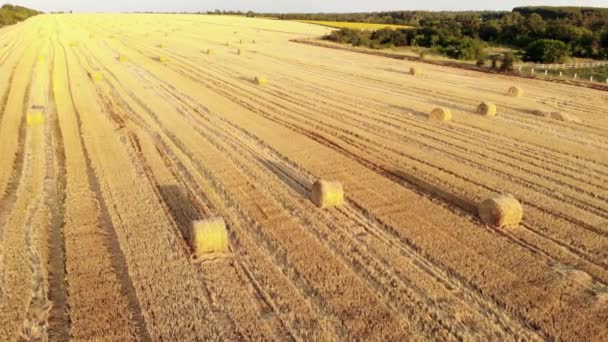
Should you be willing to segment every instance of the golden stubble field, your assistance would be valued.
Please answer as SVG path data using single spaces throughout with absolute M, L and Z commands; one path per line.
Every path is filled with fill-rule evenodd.
M 608 340 L 608 92 L 494 75 L 291 43 L 288 39 L 322 35 L 329 29 L 302 23 L 232 17 L 183 15 L 42 15 L 0 31 L 0 339 L 101 340 L 372 340 L 393 341 L 416 340 Z M 217 216 L 224 218 L 229 232 L 229 252 L 202 262 L 193 258 L 188 239 L 191 222 Z M 477 217 L 477 202 L 504 192 L 515 195 L 526 212 L 520 225 L 497 228 L 483 224 Z M 321 210 L 309 200 L 312 184 L 319 178 L 343 182 L 346 203 Z M 437 106 L 451 109 L 452 121 L 429 121 L 428 114 Z M 475 110 L 482 100 L 496 103 L 498 116 L 480 116 Z M 515 85 L 525 90 L 522 98 L 507 97 L 506 90 Z M 411 67 L 422 70 L 418 76 L 408 74 Z

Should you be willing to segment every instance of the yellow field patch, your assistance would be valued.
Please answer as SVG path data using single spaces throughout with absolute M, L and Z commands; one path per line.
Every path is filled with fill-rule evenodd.
M 412 26 L 400 25 L 384 24 L 368 23 L 346 22 L 319 21 L 310 20 L 298 20 L 301 22 L 335 28 L 346 28 L 366 30 L 376 30 L 385 28 L 400 29 L 408 29 L 413 28 Z

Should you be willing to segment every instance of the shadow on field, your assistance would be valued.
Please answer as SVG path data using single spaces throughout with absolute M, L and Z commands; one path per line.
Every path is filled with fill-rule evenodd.
M 199 220 L 203 217 L 194 204 L 192 199 L 187 195 L 176 185 L 158 186 L 158 188 L 163 200 L 167 206 L 169 213 L 177 225 L 185 240 L 189 240 L 190 236 L 190 228 L 194 220 Z
M 405 107 L 400 106 L 390 105 L 390 107 L 394 109 L 399 111 L 404 114 L 408 114 L 413 115 L 421 119 L 428 119 L 428 114 Z
M 250 83 L 256 85 L 257 85 L 254 77 L 247 77 L 241 76 L 243 77 L 238 77 L 239 80 Z
M 435 100 L 431 103 L 436 106 L 440 106 L 451 109 L 452 110 L 459 110 L 465 113 L 470 114 L 477 114 L 476 110 L 477 108 L 476 106 L 468 107 L 469 106 L 458 105 L 454 104 L 454 103 L 436 100 Z
M 410 75 L 411 77 L 411 74 L 409 70 L 409 69 L 410 68 L 401 70 L 401 69 L 390 68 L 380 67 L 376 67 L 372 69 L 382 70 L 385 71 L 399 74 L 404 75 Z
M 301 175 L 295 170 L 291 168 L 276 162 L 262 159 L 258 158 L 259 161 L 273 174 L 282 182 L 288 186 L 294 191 L 304 198 L 309 198 L 310 194 L 310 190 L 312 185 L 305 177 Z
M 424 193 L 456 206 L 474 216 L 477 216 L 478 210 L 475 202 L 460 196 L 433 184 L 417 176 L 398 169 L 391 168 L 391 169 L 386 170 L 403 181 L 415 186 Z

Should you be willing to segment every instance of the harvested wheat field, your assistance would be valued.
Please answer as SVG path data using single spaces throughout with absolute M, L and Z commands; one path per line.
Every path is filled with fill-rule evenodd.
M 289 39 L 323 35 L 328 28 L 298 22 L 201 15 L 40 15 L 0 31 L 0 340 L 48 338 L 52 340 L 282 340 L 361 340 L 384 341 L 427 340 L 608 340 L 608 92 L 387 58 L 295 43 Z M 320 206 L 311 201 L 312 185 L 321 180 L 332 182 L 315 196 Z M 443 107 L 452 115 L 430 120 L 434 109 Z M 477 109 L 481 102 L 495 105 L 495 116 Z M 518 97 L 509 96 L 510 87 L 520 87 Z M 414 77 L 409 69 L 424 70 Z

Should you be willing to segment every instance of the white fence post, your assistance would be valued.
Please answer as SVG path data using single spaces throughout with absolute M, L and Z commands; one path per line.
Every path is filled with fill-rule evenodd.
M 590 82 L 593 82 L 593 78 L 594 80 L 593 76 L 590 76 Z
M 532 75 L 533 74 L 535 73 L 535 69 L 533 67 L 531 70 Z
M 574 74 L 574 79 L 576 80 L 578 77 L 577 73 Z
M 545 70 L 544 75 L 547 76 L 548 74 L 548 70 Z
M 561 78 L 563 76 L 563 72 L 561 71 L 560 70 L 559 77 Z

